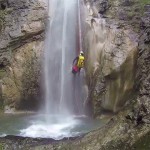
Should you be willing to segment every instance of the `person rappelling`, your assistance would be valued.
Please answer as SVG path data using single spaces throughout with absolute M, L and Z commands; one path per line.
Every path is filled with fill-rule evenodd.
M 78 71 L 80 73 L 81 68 L 85 67 L 84 66 L 84 61 L 85 59 L 83 51 L 81 51 L 79 55 L 79 56 L 76 57 L 73 61 L 72 73 L 76 74 Z

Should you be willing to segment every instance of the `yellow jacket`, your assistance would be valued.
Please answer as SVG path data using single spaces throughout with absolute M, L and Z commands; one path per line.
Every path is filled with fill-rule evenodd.
M 80 55 L 79 56 L 78 60 L 77 65 L 79 68 L 83 68 L 84 66 L 84 58 L 85 60 L 84 56 Z

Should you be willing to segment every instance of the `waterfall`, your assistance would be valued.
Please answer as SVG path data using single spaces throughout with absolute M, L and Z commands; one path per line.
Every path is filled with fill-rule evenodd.
M 67 4 L 65 2 L 64 6 L 64 10 L 63 23 L 62 39 L 62 55 L 61 70 L 61 88 L 60 99 L 60 103 L 59 107 L 60 105 L 60 110 L 64 111 L 63 112 L 68 108 L 65 108 L 64 101 L 64 88 L 65 84 L 64 86 L 65 78 L 65 57 L 66 59 L 65 55 L 66 47 L 65 47 L 67 43 L 66 42 L 66 34 L 67 20 L 67 9 L 66 11 L 67 7 L 66 9 Z
M 81 17 L 80 4 L 80 0 L 78 0 L 78 19 L 79 33 L 79 44 L 80 48 L 79 46 L 81 52 L 82 49 L 82 37 L 81 24 Z
M 83 98 L 84 93 L 83 86 L 83 73 L 79 76 L 74 76 L 71 71 L 72 67 L 72 62 L 74 58 L 78 55 L 78 42 L 81 48 L 81 41 L 75 37 L 81 37 L 81 30 L 80 23 L 79 0 L 49 0 L 48 5 L 49 17 L 47 25 L 47 34 L 45 42 L 44 68 L 45 88 L 45 104 L 46 114 L 57 115 L 61 114 L 70 115 L 83 114 L 83 104 L 84 96 Z M 79 22 L 78 20 L 79 17 Z
M 72 75 L 72 63 L 75 57 L 79 54 L 79 50 L 81 49 L 82 45 L 80 10 L 79 0 L 47 0 L 48 9 L 49 17 L 47 20 L 47 23 L 45 45 L 43 60 L 43 79 L 45 88 L 43 90 L 45 97 L 44 114 L 41 108 L 41 112 L 28 114 L 28 113 L 16 115 L 12 120 L 12 115 L 8 116 L 2 121 L 2 128 L 0 128 L 0 136 L 9 135 L 17 135 L 25 137 L 42 138 L 52 138 L 57 140 L 72 137 L 79 136 L 88 132 L 93 129 L 97 128 L 99 124 L 97 121 L 94 123 L 93 119 L 89 118 L 83 114 L 84 89 L 84 70 L 81 70 L 80 74 Z M 6 129 L 6 124 L 11 124 L 11 126 Z M 5 121 L 8 120 L 8 122 Z

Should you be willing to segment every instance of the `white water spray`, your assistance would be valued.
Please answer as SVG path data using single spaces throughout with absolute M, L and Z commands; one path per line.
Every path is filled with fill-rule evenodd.
M 81 133 L 74 129 L 78 127 L 79 123 L 82 127 L 82 122 L 80 118 L 83 113 L 83 103 L 84 99 L 83 84 L 83 74 L 77 75 L 79 76 L 74 76 L 71 71 L 72 67 L 72 63 L 73 59 L 77 56 L 77 52 L 78 44 L 82 45 L 77 38 L 79 35 L 79 31 L 78 8 L 79 10 L 78 0 L 50 0 L 48 4 L 49 4 L 49 19 L 47 25 L 47 34 L 45 43 L 44 68 L 45 90 L 45 119 L 41 121 L 37 120 L 37 121 L 31 123 L 31 124 L 28 128 L 21 130 L 21 136 L 40 137 L 50 137 L 56 139 L 60 139 L 64 137 L 68 137 L 80 135 L 78 134 Z
M 71 73 L 72 61 L 77 55 L 77 44 L 80 43 L 80 50 L 82 46 L 81 41 L 81 24 L 79 0 L 50 0 L 48 4 L 49 4 L 49 20 L 48 24 L 46 41 L 45 52 L 44 72 L 45 76 L 45 90 L 46 112 L 47 114 L 56 115 L 62 114 L 73 115 L 77 113 L 80 114 L 83 110 L 83 88 L 82 81 L 83 75 L 76 77 Z M 79 39 L 76 38 L 79 37 Z
M 81 71 L 80 75 L 75 76 L 71 73 L 72 61 L 76 57 L 78 53 L 77 49 L 79 48 L 78 44 L 80 43 L 80 48 L 81 50 L 81 30 L 80 19 L 78 20 L 80 11 L 79 8 L 79 0 L 48 0 L 47 3 L 49 7 L 48 11 L 49 13 L 49 18 L 47 26 L 47 34 L 45 44 L 44 74 L 45 82 L 45 114 L 37 114 L 33 115 L 16 117 L 16 119 L 11 115 L 8 122 L 11 124 L 10 129 L 8 127 L 6 134 L 3 131 L 7 128 L 4 120 L 0 121 L 5 124 L 2 124 L 0 130 L 0 136 L 9 135 L 13 128 L 12 135 L 16 135 L 28 137 L 39 137 L 46 138 L 61 139 L 65 137 L 72 137 L 80 135 L 89 131 L 94 127 L 93 122 L 83 115 L 83 102 L 84 98 L 83 81 L 83 75 Z M 95 128 L 97 125 L 95 123 Z M 78 40 L 77 37 L 80 37 Z
M 65 38 L 66 34 L 67 20 L 67 12 L 66 8 L 67 10 L 66 5 L 67 5 L 65 2 L 64 6 L 65 4 L 64 9 L 63 24 L 62 39 L 62 55 L 61 70 L 61 91 L 60 95 L 61 93 L 60 102 L 60 106 L 59 104 L 60 108 L 60 111 L 61 109 L 64 113 L 63 107 L 64 108 L 63 104 L 64 100 L 64 89 L 65 75 L 64 77 L 65 73 L 65 66 L 64 68 L 65 64 L 65 57 L 66 43 L 66 36 Z

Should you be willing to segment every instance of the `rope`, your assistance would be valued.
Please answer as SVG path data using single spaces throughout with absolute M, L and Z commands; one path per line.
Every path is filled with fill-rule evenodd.
M 80 4 L 80 0 L 78 0 L 78 16 L 79 30 L 79 51 L 83 50 L 82 49 L 82 37 L 81 24 L 81 15 Z

